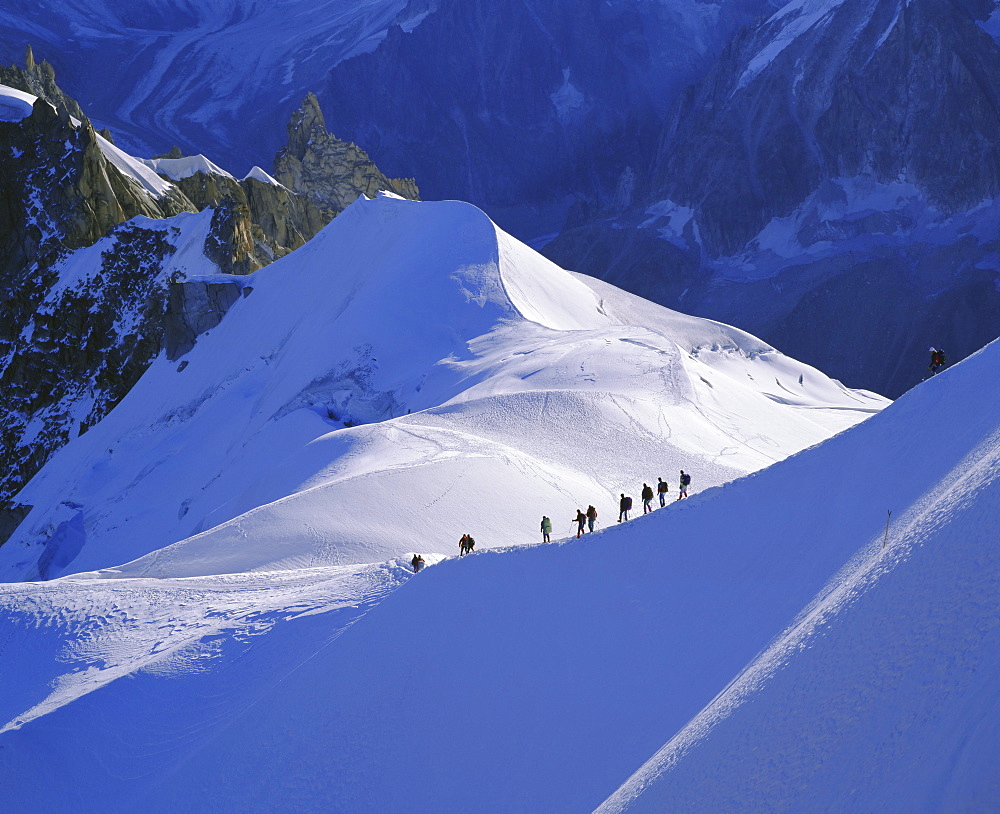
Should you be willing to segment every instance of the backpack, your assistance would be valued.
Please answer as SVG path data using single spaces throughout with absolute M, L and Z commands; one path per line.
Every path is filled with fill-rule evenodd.
M 690 474 L 684 473 L 681 477 L 680 481 L 683 486 L 687 486 L 690 485 L 691 479 Z
M 652 498 L 654 493 L 651 487 L 645 486 L 642 491 L 642 497 L 644 500 L 648 500 Z
M 657 489 L 658 493 L 666 493 L 668 490 L 668 486 L 666 482 L 661 480 L 658 484 Z
M 597 511 L 595 507 L 589 505 L 586 515 L 588 519 L 597 519 Z
M 626 497 L 624 502 L 625 508 L 626 510 L 630 510 L 632 507 L 632 498 L 630 497 Z
M 472 549 L 475 543 L 474 539 L 470 536 L 468 536 L 467 539 L 466 544 L 467 548 Z

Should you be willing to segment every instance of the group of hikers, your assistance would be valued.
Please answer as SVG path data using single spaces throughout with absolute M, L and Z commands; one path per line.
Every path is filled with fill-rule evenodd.
M 463 534 L 459 541 L 459 556 L 461 557 L 473 552 L 475 544 L 474 538 L 468 534 Z M 426 563 L 420 554 L 415 554 L 411 560 L 411 564 L 415 573 L 422 569 Z
M 660 476 L 655 489 L 644 482 L 641 494 L 644 514 L 653 511 L 652 502 L 657 495 L 660 507 L 665 507 L 669 486 Z M 593 534 L 598 516 L 597 508 L 590 504 L 585 512 L 578 508 L 574 520 L 577 525 L 576 537 L 580 538 L 588 530 Z M 633 502 L 631 497 L 621 493 L 619 505 L 620 509 L 618 522 L 628 521 Z M 463 534 L 459 541 L 459 557 L 473 552 L 475 544 L 474 538 L 468 534 Z M 691 482 L 690 474 L 680 471 L 677 501 L 688 496 L 688 488 Z M 552 522 L 548 516 L 542 516 L 540 529 L 545 543 L 551 542 Z M 411 561 L 414 572 L 421 570 L 425 564 L 423 557 L 415 553 Z
M 658 497 L 660 507 L 664 507 L 669 489 L 668 484 L 660 477 L 655 489 L 644 482 L 641 492 L 641 497 L 643 504 L 643 514 L 653 511 L 652 501 Z M 586 531 L 594 532 L 598 516 L 597 508 L 590 504 L 585 512 L 578 508 L 572 522 L 576 523 L 576 538 L 580 538 Z M 946 364 L 945 352 L 939 348 L 931 347 L 929 369 L 933 375 Z M 620 496 L 618 522 L 628 521 L 633 505 L 633 499 L 622 492 Z M 691 482 L 690 474 L 680 471 L 677 501 L 688 496 L 688 488 Z M 475 542 L 471 535 L 463 534 L 459 542 L 460 557 L 473 551 Z M 552 521 L 548 516 L 542 516 L 540 529 L 544 543 L 551 543 Z M 411 561 L 415 573 L 424 566 L 424 559 L 416 553 Z
M 655 491 L 650 485 L 644 483 L 641 493 L 644 514 L 654 511 L 652 503 L 655 496 L 658 496 L 660 508 L 665 506 L 669 488 L 668 483 L 659 476 Z M 585 512 L 577 508 L 576 516 L 571 520 L 577 524 L 576 538 L 580 538 L 588 529 L 593 534 L 599 513 L 593 505 L 589 505 Z M 619 523 L 629 520 L 629 513 L 632 509 L 633 501 L 631 497 L 621 492 L 619 506 Z M 690 474 L 680 470 L 678 494 L 677 501 L 688 496 L 688 488 L 691 482 Z M 540 529 L 545 543 L 551 542 L 552 522 L 548 516 L 542 516 Z

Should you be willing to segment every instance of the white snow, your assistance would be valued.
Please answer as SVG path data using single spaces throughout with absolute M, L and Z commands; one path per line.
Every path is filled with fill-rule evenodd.
M 670 312 L 594 280 L 566 272 L 500 231 L 477 208 L 454 202 L 428 204 L 384 196 L 352 205 L 309 244 L 245 281 L 254 292 L 233 306 L 222 329 L 202 336 L 180 366 L 160 358 L 109 417 L 59 453 L 18 499 L 37 508 L 0 553 L 0 573 L 9 579 L 36 576 L 38 556 L 57 524 L 47 509 L 68 500 L 81 505 L 86 544 L 58 573 L 116 567 L 121 574 L 173 576 L 386 561 L 412 549 L 450 555 L 466 530 L 485 547 L 535 541 L 538 518 L 547 511 L 566 525 L 578 507 L 593 503 L 609 523 L 622 490 L 637 498 L 643 482 L 676 481 L 679 468 L 693 470 L 698 491 L 782 459 L 882 409 L 886 400 L 841 385 L 735 328 Z M 504 494 L 502 510 L 490 496 Z
M 246 175 L 243 180 L 252 179 L 268 184 L 276 186 L 284 186 L 258 166 L 255 165 Z
M 683 249 L 689 248 L 683 236 L 684 228 L 693 220 L 695 213 L 693 208 L 683 206 L 668 199 L 658 202 L 648 207 L 645 213 L 648 217 L 638 228 L 649 228 L 656 224 L 658 228 L 658 233 L 661 238 Z
M 109 161 L 113 164 L 127 176 L 133 178 L 145 190 L 156 197 L 165 196 L 174 186 L 161 178 L 140 159 L 129 155 L 98 134 L 97 138 L 102 151 Z
M 1000 794 L 994 765 L 1000 742 L 1000 477 L 1000 430 L 991 383 L 1000 377 L 997 342 L 883 409 L 884 399 L 844 387 L 730 326 L 676 314 L 543 260 L 464 203 L 416 203 L 387 197 L 354 204 L 305 247 L 247 279 L 253 290 L 185 358 L 185 369 L 160 359 L 110 416 L 53 458 L 20 496 L 37 507 L 23 532 L 0 548 L 5 577 L 24 575 L 41 552 L 57 574 L 102 567 L 47 582 L 0 584 L 0 776 L 6 806 L 19 811 L 470 811 L 989 810 Z M 694 496 L 617 526 L 616 492 L 667 475 L 674 497 L 679 466 L 695 474 Z M 568 540 L 570 512 L 591 501 L 601 510 L 599 533 Z M 542 513 L 554 519 L 556 545 L 533 545 Z M 472 532 L 483 551 L 451 558 L 462 532 Z M 415 578 L 406 565 L 417 550 L 429 566 Z M 187 537 L 188 522 L 208 530 Z
M 996 42 L 1000 43 L 1000 4 L 995 3 L 988 19 L 984 21 L 977 21 L 977 24 L 993 38 Z
M 187 156 L 176 159 L 161 158 L 153 159 L 143 159 L 142 163 L 151 169 L 157 174 L 166 176 L 175 182 L 199 173 L 217 175 L 230 178 L 235 178 L 203 155 L 199 154 L 194 156 Z
M 583 94 L 570 82 L 570 69 L 563 69 L 563 84 L 549 96 L 560 118 L 567 118 L 584 106 L 585 99 Z
M 37 98 L 30 94 L 4 85 L 0 85 L 0 121 L 14 122 L 23 120 L 31 114 L 33 105 Z
M 438 563 L 410 581 L 401 563 L 181 579 L 103 579 L 97 574 L 2 588 L 5 681 L 2 777 L 8 802 L 22 810 L 80 810 L 93 801 L 125 811 L 462 811 L 989 810 L 999 790 L 992 764 L 999 745 L 1000 557 L 994 538 L 1000 511 L 1000 428 L 988 383 L 1000 376 L 1000 345 L 994 345 L 901 398 L 875 418 L 767 470 L 576 542 L 482 553 Z M 949 432 L 939 431 L 942 410 L 949 416 Z M 886 509 L 894 511 L 884 549 Z

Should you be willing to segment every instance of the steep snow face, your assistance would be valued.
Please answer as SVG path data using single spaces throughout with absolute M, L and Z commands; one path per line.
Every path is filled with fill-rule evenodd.
M 582 540 L 450 559 L 409 580 L 398 564 L 179 579 L 109 579 L 93 574 L 1 589 L 0 629 L 6 642 L 1 775 L 10 801 L 26 810 L 65 810 L 97 796 L 124 809 L 149 811 L 274 810 L 293 800 L 303 809 L 366 811 L 549 811 L 628 810 L 976 810 L 996 799 L 998 733 L 1000 574 L 995 528 L 1000 511 L 1000 433 L 993 395 L 982 383 L 1000 377 L 999 344 L 910 392 L 872 420 L 754 475 Z M 942 411 L 949 415 L 949 433 L 939 431 Z
M 988 418 L 979 377 L 997 372 L 1000 350 L 996 342 L 937 387 L 928 387 L 897 403 L 908 417 L 932 412 L 945 403 L 958 407 L 954 420 L 969 424 L 941 460 L 936 483 L 920 478 L 927 490 L 900 512 L 898 484 L 878 495 L 898 510 L 886 518 L 885 535 L 874 534 L 773 642 L 747 665 L 717 697 L 679 731 L 597 810 L 603 814 L 618 812 L 753 810 L 990 810 L 1000 795 L 994 760 L 1000 745 L 1000 592 L 1000 554 L 995 539 L 1000 510 L 1000 425 Z M 937 457 L 936 450 L 905 448 L 909 445 L 945 446 L 929 437 L 902 438 L 894 425 L 885 454 L 920 460 L 920 470 Z M 877 504 L 866 495 L 853 503 L 852 512 L 865 504 L 874 518 Z M 865 483 L 876 482 L 882 473 L 866 470 Z
M 594 280 L 562 270 L 502 232 L 476 208 L 456 202 L 422 204 L 389 196 L 356 202 L 309 244 L 252 277 L 249 294 L 178 365 L 159 359 L 110 417 L 68 446 L 18 498 L 36 508 L 0 554 L 5 578 L 31 578 L 115 566 L 150 553 L 120 573 L 190 575 L 275 567 L 378 562 L 414 550 L 451 554 L 461 533 L 473 533 L 484 547 L 533 541 L 542 513 L 566 525 L 578 509 L 594 503 L 606 525 L 616 517 L 619 493 L 633 496 L 661 476 L 675 487 L 679 469 L 692 470 L 700 490 L 772 463 L 876 412 L 887 402 L 874 394 L 851 391 L 735 328 L 670 312 Z M 63 530 L 73 529 L 74 558 L 59 553 Z

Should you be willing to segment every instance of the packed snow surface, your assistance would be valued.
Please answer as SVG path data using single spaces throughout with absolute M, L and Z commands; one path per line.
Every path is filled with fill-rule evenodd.
M 247 296 L 179 363 L 160 358 L 109 417 L 65 448 L 18 497 L 36 508 L 0 552 L 0 575 L 8 579 L 37 578 L 112 567 L 119 575 L 182 576 L 387 561 L 413 550 L 451 555 L 462 533 L 473 533 L 481 548 L 533 542 L 543 513 L 565 534 L 576 510 L 594 504 L 604 525 L 616 520 L 619 494 L 629 493 L 639 509 L 641 486 L 663 477 L 675 491 L 680 468 L 692 472 L 699 491 L 780 460 L 880 410 L 887 401 L 870 393 L 851 391 L 736 328 L 668 311 L 600 282 L 566 272 L 497 229 L 477 208 L 457 202 L 421 203 L 386 196 L 352 205 L 309 244 L 246 281 Z
M 991 810 L 1000 794 L 993 767 L 1000 743 L 1000 480 L 1000 428 L 989 383 L 1000 377 L 1000 345 L 994 344 L 890 404 L 875 395 L 850 390 L 732 327 L 679 315 L 544 261 L 467 204 L 413 202 L 388 197 L 355 203 L 308 245 L 248 279 L 246 297 L 178 363 L 160 359 L 109 417 L 57 454 L 19 497 L 36 508 L 0 553 L 4 579 L 62 577 L 0 585 L 0 778 L 10 805 L 23 811 L 454 811 Z M 671 483 L 666 506 L 642 517 L 637 489 L 661 474 Z M 600 512 L 598 532 L 574 541 L 569 520 L 591 502 Z M 680 468 L 695 475 L 692 498 L 675 500 Z M 636 498 L 633 519 L 615 523 L 622 490 Z M 553 518 L 555 544 L 539 545 L 542 514 Z M 478 539 L 474 555 L 453 556 L 465 531 Z M 417 576 L 408 564 L 416 551 L 428 564 Z
M 1000 377 L 1000 345 L 995 345 L 912 391 L 868 422 L 756 474 L 577 541 L 483 552 L 439 562 L 413 577 L 401 562 L 179 579 L 107 579 L 95 574 L 3 587 L 4 732 L 0 737 L 0 772 L 7 800 L 19 810 L 270 811 L 618 811 L 991 810 L 999 792 L 993 761 L 1000 746 L 1000 554 L 995 541 L 1000 509 L 1000 428 L 988 382 Z M 949 433 L 939 431 L 942 411 L 949 415 Z
M 275 186 L 284 186 L 258 166 L 254 166 L 243 180 L 251 179 Z

